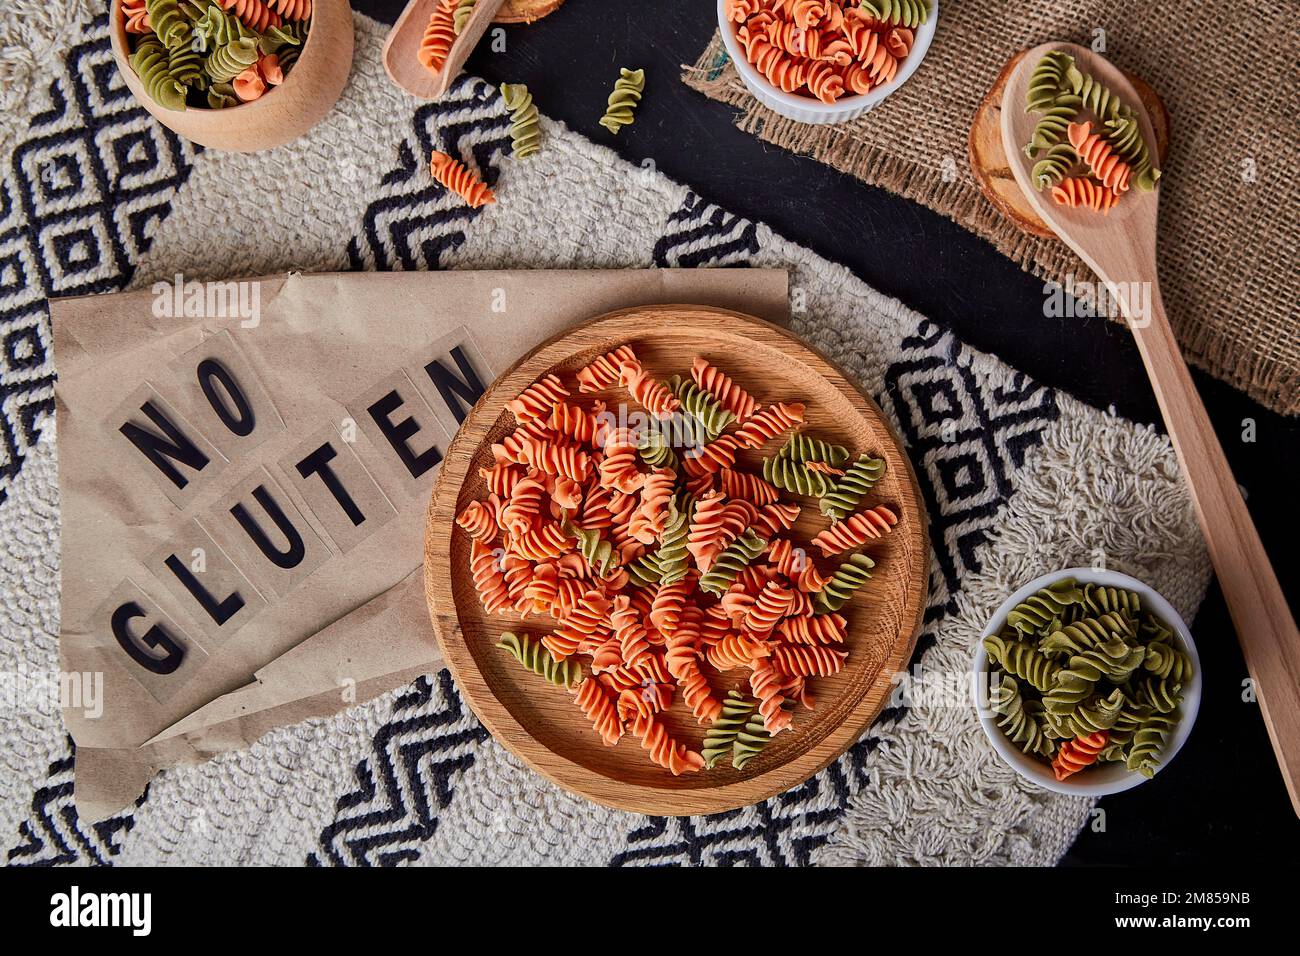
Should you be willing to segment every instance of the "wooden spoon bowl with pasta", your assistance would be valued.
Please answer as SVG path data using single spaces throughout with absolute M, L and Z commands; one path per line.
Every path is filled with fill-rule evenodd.
M 685 305 L 633 308 L 596 318 L 541 345 L 498 379 L 470 412 L 449 449 L 430 500 L 426 524 L 425 582 L 432 622 L 445 659 L 466 701 L 499 742 L 552 781 L 597 803 L 636 812 L 673 815 L 720 812 L 760 801 L 802 783 L 852 746 L 885 705 L 914 648 L 926 602 L 930 557 L 924 506 L 911 464 L 881 410 L 829 361 L 783 329 L 746 315 L 706 307 Z M 806 432 L 886 460 L 885 477 L 870 491 L 870 503 L 886 503 L 898 516 L 897 526 L 866 549 L 876 563 L 872 578 L 845 605 L 847 661 L 840 672 L 815 679 L 816 708 L 795 710 L 792 727 L 779 733 L 740 771 L 726 761 L 708 770 L 676 776 L 651 762 L 631 732 L 615 746 L 605 746 L 569 691 L 546 682 L 496 645 L 505 631 L 541 637 L 556 625 L 548 615 L 486 614 L 469 569 L 472 540 L 455 522 L 466 506 L 485 497 L 485 483 L 478 470 L 493 463 L 492 445 L 516 430 L 515 418 L 505 404 L 548 373 L 570 382 L 578 369 L 622 344 L 632 346 L 645 371 L 660 381 L 690 372 L 693 356 L 705 356 L 763 402 L 804 402 Z M 705 730 L 679 695 L 658 717 L 669 734 L 698 752 Z M 784 493 L 782 499 L 803 506 L 792 534 L 804 543 L 828 525 L 815 500 Z M 715 694 L 748 690 L 744 668 L 708 673 Z M 740 464 L 755 472 L 759 455 L 774 455 L 777 442 L 741 454 Z M 595 394 L 616 409 L 621 402 L 638 409 L 618 387 Z

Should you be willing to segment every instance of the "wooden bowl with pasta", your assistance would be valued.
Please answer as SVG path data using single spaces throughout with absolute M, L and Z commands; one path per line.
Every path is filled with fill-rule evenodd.
M 883 707 L 913 650 L 926 602 L 930 557 L 924 506 L 911 465 L 881 410 L 829 361 L 786 330 L 749 316 L 702 306 L 646 306 L 607 314 L 563 333 L 540 346 L 498 379 L 470 412 L 446 454 L 426 513 L 425 594 L 442 653 L 466 701 L 499 742 L 558 785 L 604 805 L 635 812 L 675 815 L 721 812 L 765 799 L 807 780 L 854 744 Z M 743 570 L 726 579 L 727 554 L 753 531 L 779 542 L 807 542 L 830 526 L 816 499 L 783 491 L 760 510 L 739 490 L 710 495 L 689 459 L 698 449 L 678 450 L 676 497 L 643 553 L 626 534 L 637 525 L 590 521 L 601 488 L 622 487 L 630 466 L 642 507 L 652 501 L 650 476 L 674 471 L 624 463 L 636 418 L 649 422 L 665 381 L 688 391 L 695 365 L 706 387 L 717 389 L 719 369 L 764 406 L 715 431 L 704 449 L 721 449 L 734 433 L 734 463 L 716 479 L 759 473 L 763 457 L 777 459 L 792 429 L 875 461 L 875 483 L 856 500 L 862 509 L 897 517 L 891 528 L 865 544 L 874 565 L 864 587 L 841 590 L 834 570 L 859 558 L 807 558 L 776 572 L 777 551 L 759 550 L 752 578 Z M 686 602 L 719 619 L 734 610 L 745 580 L 785 581 L 783 610 L 804 605 L 799 627 L 735 625 L 754 639 L 747 665 L 726 662 L 719 633 L 693 643 L 681 621 L 702 625 L 704 612 L 681 610 L 672 632 L 659 616 L 630 605 L 669 590 L 666 558 L 649 584 L 627 573 L 668 544 L 679 500 L 685 509 L 679 529 L 703 527 L 704 502 L 735 509 L 752 525 L 704 569 L 724 575 L 705 591 L 707 573 L 686 570 Z M 504 605 L 505 572 L 523 566 L 524 538 L 547 523 L 577 533 L 595 528 L 621 551 L 606 568 L 571 541 L 556 550 L 555 563 L 578 591 L 604 588 L 613 612 L 598 639 L 623 662 L 599 664 L 581 648 L 560 667 L 549 653 L 576 612 L 551 588 L 544 603 L 531 604 L 546 555 L 528 569 L 529 585 Z M 725 701 L 730 690 L 749 697 L 756 674 L 803 666 L 781 664 L 776 649 L 806 659 L 794 643 L 813 617 L 823 589 L 828 596 L 820 621 L 839 621 L 841 641 L 813 651 L 838 663 L 803 686 L 816 697 L 814 707 L 765 691 L 752 691 L 761 749 L 702 768 L 706 733 L 726 727 L 706 698 Z M 569 469 L 541 444 L 519 453 L 537 465 L 529 480 L 592 470 L 583 502 L 562 511 L 560 478 L 551 481 L 552 504 L 528 501 L 520 473 L 505 494 L 515 513 L 482 506 L 513 466 L 517 421 L 578 421 L 582 416 L 533 399 L 552 392 L 552 374 L 572 391 L 558 403 L 587 406 L 598 431 L 601 409 L 614 420 L 604 438 L 587 436 L 601 451 L 573 453 L 583 471 Z M 652 673 L 661 655 L 674 676 L 647 677 L 631 700 L 621 740 L 606 746 L 583 696 L 614 687 L 618 673 Z M 506 632 L 532 641 L 536 672 L 499 645 Z M 791 517 L 790 503 L 800 507 L 791 527 L 763 530 L 770 508 Z M 821 575 L 796 601 L 793 568 Z M 625 348 L 613 379 L 598 380 L 612 350 Z M 643 716 L 639 705 L 674 679 L 677 684 Z M 723 546 L 709 534 L 684 544 L 679 554 L 698 546 Z M 498 527 L 477 526 L 466 517 L 494 513 Z M 798 425 L 767 426 L 786 412 L 797 412 Z M 761 726 L 769 718 L 779 730 L 768 739 Z
M 113 0 L 110 27 L 111 46 L 121 75 L 138 102 L 158 121 L 179 135 L 207 147 L 240 152 L 255 152 L 287 143 L 306 133 L 329 113 L 340 96 L 349 76 L 354 48 L 353 13 L 348 0 L 313 0 L 309 29 L 296 61 L 279 85 L 272 87 L 257 99 L 220 109 L 199 108 L 169 109 L 154 101 L 129 61 L 131 47 L 121 0 Z

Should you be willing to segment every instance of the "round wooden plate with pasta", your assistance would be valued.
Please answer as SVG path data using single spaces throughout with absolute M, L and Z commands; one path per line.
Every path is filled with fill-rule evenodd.
M 833 364 L 785 330 L 749 316 L 708 307 L 684 305 L 643 307 L 607 314 L 572 329 L 539 346 L 495 382 L 470 413 L 448 450 L 428 508 L 425 550 L 426 594 L 436 635 L 457 685 L 477 716 L 502 744 L 558 785 L 606 806 L 655 815 L 703 814 L 724 811 L 757 802 L 798 785 L 844 752 L 877 716 L 891 692 L 893 674 L 906 667 L 919 630 L 926 599 L 930 557 L 924 508 L 911 465 L 877 405 L 860 392 Z M 595 394 L 580 394 L 574 384 L 575 372 L 619 346 L 630 346 L 648 379 L 661 382 L 676 374 L 690 382 L 693 358 L 700 355 L 764 405 L 800 402 L 806 407 L 799 430 L 847 448 L 854 458 L 863 452 L 885 460 L 884 475 L 862 500 L 862 508 L 882 506 L 898 518 L 892 528 L 860 549 L 875 561 L 872 578 L 843 605 L 844 641 L 832 647 L 848 653 L 838 671 L 806 682 L 816 702 L 811 710 L 791 699 L 784 706 L 793 719 L 739 770 L 726 758 L 710 769 L 675 774 L 654 762 L 631 723 L 615 746 L 606 746 L 570 690 L 548 682 L 496 645 L 506 631 L 540 640 L 559 623 L 548 614 L 486 613 L 469 567 L 474 539 L 455 521 L 471 503 L 488 497 L 481 469 L 494 465 L 493 446 L 514 432 L 518 423 L 506 404 L 549 373 L 558 376 L 573 395 L 566 402 L 588 405 L 597 398 L 613 409 L 643 410 L 618 383 Z M 679 747 L 673 764 L 694 771 L 706 730 L 680 692 L 653 720 Z M 799 542 L 829 577 L 846 555 L 824 559 L 807 542 L 830 525 L 815 499 L 781 491 L 781 501 L 802 506 L 794 527 L 778 536 Z M 700 658 L 710 693 L 721 699 L 732 689 L 751 697 L 747 669 L 714 670 Z M 736 470 L 761 474 L 762 458 L 776 455 L 788 432 L 758 448 L 738 450 Z M 591 658 L 575 655 L 570 666 L 591 681 Z

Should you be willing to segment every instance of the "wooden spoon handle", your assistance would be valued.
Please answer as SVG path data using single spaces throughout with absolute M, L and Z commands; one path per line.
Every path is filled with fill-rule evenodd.
M 1154 282 L 1148 323 L 1129 319 L 1177 455 L 1188 480 L 1208 550 L 1233 621 L 1264 719 L 1296 813 L 1300 814 L 1300 636 L 1286 600 L 1168 322 Z

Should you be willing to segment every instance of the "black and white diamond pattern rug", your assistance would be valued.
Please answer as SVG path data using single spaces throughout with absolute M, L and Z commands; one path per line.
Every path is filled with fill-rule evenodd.
M 1005 593 L 1045 568 L 1104 561 L 1148 580 L 1190 617 L 1203 595 L 1209 570 L 1191 509 L 1167 442 L 1146 429 L 1052 391 L 871 289 L 843 268 L 547 120 L 545 150 L 524 164 L 509 160 L 506 116 L 492 86 L 463 77 L 441 103 L 416 107 L 388 84 L 378 63 L 383 27 L 359 15 L 354 73 L 338 107 L 320 127 L 292 146 L 250 156 L 204 152 L 167 132 L 131 101 L 112 66 L 104 19 L 84 23 L 30 103 L 29 122 L 0 158 L 0 636 L 0 671 L 44 675 L 57 667 L 58 514 L 47 296 L 137 287 L 179 272 L 196 279 L 288 270 L 779 266 L 791 269 L 795 330 L 844 366 L 881 404 L 907 442 L 930 512 L 934 554 L 930 603 L 911 673 L 879 720 L 845 755 L 805 784 L 760 805 L 706 818 L 651 818 L 597 808 L 536 777 L 493 741 L 461 701 L 446 671 L 330 718 L 275 731 L 246 750 L 159 775 L 136 805 L 94 826 L 79 820 L 70 795 L 74 751 L 50 702 L 7 698 L 0 743 L 0 845 L 10 865 L 173 863 L 380 865 L 419 863 L 643 865 L 777 865 L 879 863 L 1053 863 L 1066 850 L 1091 807 L 1087 801 L 1042 793 L 1018 780 L 990 750 L 959 685 L 983 621 Z M 431 147 L 465 158 L 497 189 L 497 205 L 470 211 L 430 180 L 424 161 Z

